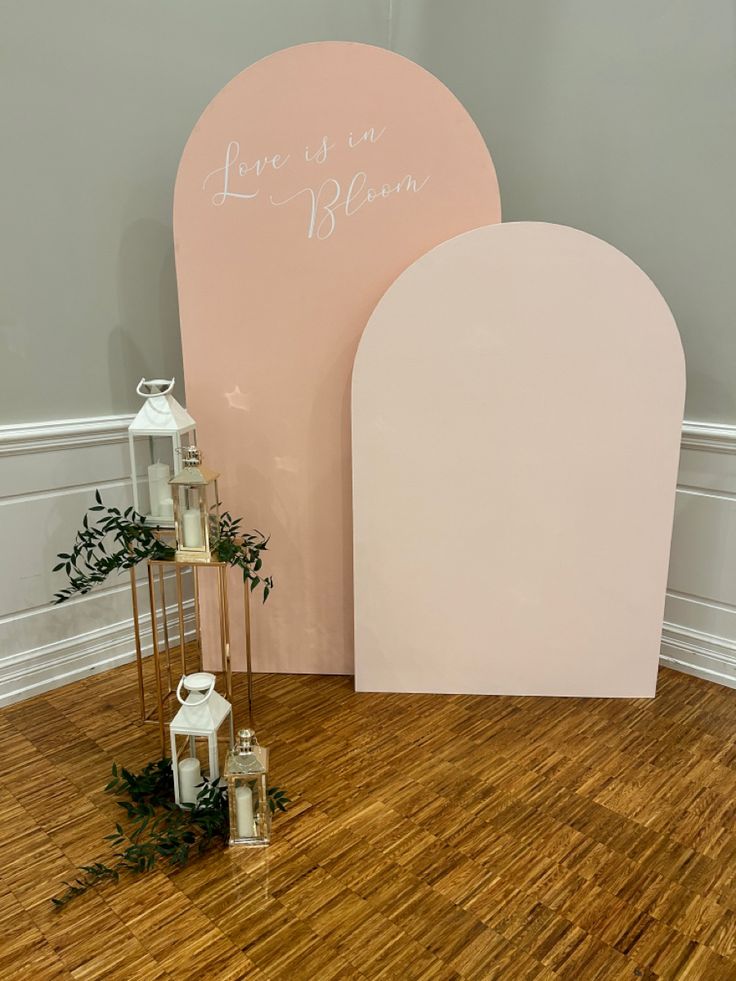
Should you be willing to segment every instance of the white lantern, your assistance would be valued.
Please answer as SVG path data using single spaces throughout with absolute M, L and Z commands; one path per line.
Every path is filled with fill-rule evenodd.
M 196 803 L 197 786 L 203 779 L 197 753 L 197 739 L 207 740 L 208 771 L 206 775 L 210 783 L 219 780 L 220 774 L 218 742 L 218 731 L 225 722 L 229 722 L 229 747 L 233 747 L 234 739 L 231 704 L 215 690 L 215 676 L 207 672 L 199 672 L 181 677 L 176 693 L 181 707 L 170 723 L 171 754 L 176 804 Z M 188 754 L 179 759 L 177 736 L 186 736 Z M 186 696 L 182 696 L 182 689 L 186 689 Z
M 183 445 L 193 445 L 196 441 L 196 425 L 193 419 L 171 394 L 175 380 L 160 379 L 146 380 L 142 378 L 137 387 L 137 393 L 145 399 L 144 404 L 129 427 L 128 431 L 134 507 L 136 511 L 143 514 L 148 524 L 174 528 L 173 502 L 169 481 L 172 473 L 180 467 Z M 142 449 L 141 440 L 146 442 L 144 457 L 149 463 L 147 468 L 148 486 L 148 506 L 144 508 L 140 504 L 139 483 L 141 476 L 138 468 L 137 449 Z

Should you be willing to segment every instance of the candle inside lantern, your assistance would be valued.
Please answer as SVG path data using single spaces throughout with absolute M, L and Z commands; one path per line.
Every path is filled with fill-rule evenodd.
M 237 829 L 239 838 L 250 838 L 255 837 L 255 828 L 253 814 L 253 796 L 251 787 L 244 784 L 238 785 L 235 792 L 236 802 Z
M 197 787 L 202 781 L 200 764 L 198 758 L 185 758 L 178 763 L 179 790 L 179 795 L 181 803 L 196 803 L 197 795 Z
M 173 519 L 173 499 L 170 497 L 162 499 L 161 503 L 160 516 L 167 519 Z
M 168 484 L 170 477 L 170 467 L 166 464 L 156 462 L 148 467 L 148 477 L 150 504 L 150 514 L 153 516 L 161 516 L 162 501 L 169 497 L 170 493 Z
M 191 508 L 183 511 L 183 543 L 185 548 L 201 548 L 203 543 L 201 517 L 199 509 L 195 508 Z

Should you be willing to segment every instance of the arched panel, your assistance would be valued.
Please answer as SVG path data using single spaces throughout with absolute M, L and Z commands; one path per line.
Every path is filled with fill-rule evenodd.
M 388 290 L 369 320 L 356 357 L 353 380 L 353 442 L 356 628 L 356 688 L 366 690 L 590 696 L 652 696 L 655 689 L 671 532 L 685 384 L 683 353 L 673 317 L 656 287 L 630 259 L 598 238 L 566 226 L 521 222 L 479 228 L 438 246 L 407 269 Z
M 264 611 L 254 610 L 255 666 L 260 671 L 352 672 L 353 654 L 349 391 L 352 363 L 360 334 L 378 298 L 405 267 L 442 240 L 476 226 L 500 220 L 498 187 L 490 155 L 474 123 L 452 93 L 424 69 L 395 53 L 362 44 L 329 42 L 304 45 L 280 51 L 245 70 L 228 84 L 205 110 L 186 145 L 177 176 L 174 205 L 174 231 L 188 410 L 195 416 L 206 460 L 223 473 L 222 496 L 229 509 L 272 535 L 269 567 L 277 585 Z M 243 617 L 232 616 L 235 665 L 242 648 L 237 636 Z

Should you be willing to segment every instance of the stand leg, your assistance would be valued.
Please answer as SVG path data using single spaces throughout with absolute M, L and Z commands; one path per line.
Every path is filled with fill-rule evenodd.
M 222 573 L 223 577 L 225 606 L 227 630 L 227 650 L 226 673 L 226 688 L 228 700 L 232 703 L 233 700 L 231 654 L 230 633 L 229 606 L 228 567 L 223 567 Z
M 222 669 L 225 674 L 226 694 L 228 701 L 232 702 L 232 677 L 230 659 L 229 605 L 228 601 L 227 566 L 218 566 L 218 579 L 220 598 L 221 640 Z
M 198 670 L 203 670 L 202 653 L 201 621 L 200 616 L 199 579 L 197 566 L 193 564 L 192 569 L 194 585 L 195 631 L 196 629 L 196 639 L 198 654 Z
M 159 732 L 162 756 L 165 752 L 164 710 L 163 701 L 160 657 L 158 641 L 158 621 L 152 563 L 148 560 L 147 567 L 151 618 L 152 640 L 156 682 Z
M 168 626 L 164 573 L 163 566 L 159 564 L 158 571 L 159 586 L 161 598 L 163 629 L 164 638 L 166 653 L 167 675 L 167 693 L 171 693 L 172 689 L 171 661 L 170 654 L 170 644 Z
M 171 751 L 172 769 L 176 803 L 180 805 L 180 792 L 178 776 L 178 754 L 176 744 L 176 735 L 172 731 L 171 736 Z
M 243 584 L 244 594 L 245 647 L 246 655 L 247 682 L 248 704 L 248 723 L 250 728 L 254 729 L 253 712 L 253 686 L 251 652 L 251 624 L 250 591 L 249 581 L 245 580 Z
M 140 633 L 139 614 L 135 565 L 130 570 L 131 593 L 133 616 L 136 656 L 136 661 L 139 701 L 140 713 L 141 722 L 145 722 L 146 717 L 145 700 L 145 691 L 143 671 L 141 642 Z
M 186 675 L 185 629 L 183 608 L 182 585 L 182 575 L 180 567 L 176 566 L 176 584 L 179 627 L 179 641 L 181 668 L 181 674 Z

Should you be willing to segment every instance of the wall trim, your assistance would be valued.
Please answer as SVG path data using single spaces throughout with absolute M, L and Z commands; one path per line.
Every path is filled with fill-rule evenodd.
M 700 422 L 688 420 L 683 420 L 681 444 L 682 449 L 729 453 L 736 453 L 736 425 Z
M 0 659 L 0 707 L 11 704 L 135 660 L 135 643 L 132 617 L 103 627 Z M 196 634 L 194 600 L 190 598 L 183 603 L 185 641 L 195 640 Z M 141 644 L 143 655 L 148 657 L 152 652 L 151 613 L 140 613 Z M 178 608 L 176 604 L 166 605 L 171 647 L 179 643 Z
M 5 425 L 0 426 L 0 456 L 58 449 L 70 449 L 92 445 L 121 442 L 127 439 L 127 430 L 134 417 L 134 413 Z M 682 439 L 681 444 L 683 449 L 736 453 L 736 425 L 684 420 L 682 427 Z
M 116 443 L 127 440 L 127 430 L 134 417 L 134 414 L 125 414 L 7 425 L 0 426 L 0 457 L 4 456 L 64 449 L 73 449 L 96 445 Z
M 663 627 L 660 658 L 660 664 L 727 687 L 736 688 L 736 642 L 729 639 L 706 633 L 665 621 Z

